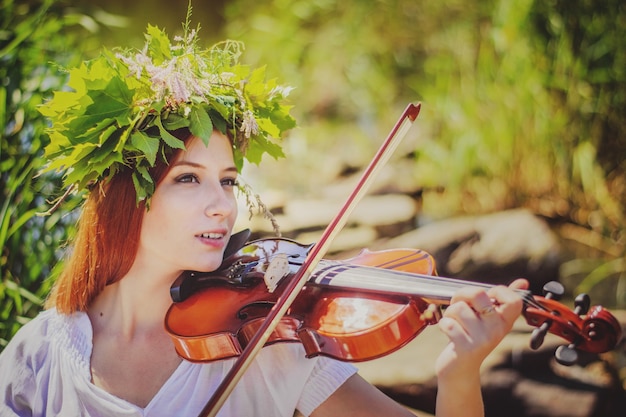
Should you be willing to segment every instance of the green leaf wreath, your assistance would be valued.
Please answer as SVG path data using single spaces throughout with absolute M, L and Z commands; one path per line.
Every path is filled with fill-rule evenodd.
M 185 127 L 207 144 L 214 128 L 232 138 L 236 166 L 241 169 L 245 160 L 258 164 L 265 152 L 276 159 L 284 155 L 278 141 L 285 131 L 294 127 L 295 122 L 285 101 L 291 88 L 276 84 L 276 80 L 266 80 L 264 67 L 254 69 L 238 63 L 244 44 L 234 41 L 225 41 L 206 49 L 198 47 L 198 29 L 189 28 L 190 8 L 184 26 L 184 35 L 171 42 L 165 32 L 148 24 L 145 45 L 142 50 L 114 52 L 106 50 L 98 57 L 69 70 L 68 91 L 59 91 L 39 110 L 53 122 L 48 131 L 51 141 L 44 154 L 50 161 L 44 170 L 63 172 L 65 185 L 72 191 L 86 190 L 124 169 L 131 168 L 138 202 L 149 199 L 156 185 L 148 172 L 158 158 L 166 158 L 170 150 L 184 148 L 184 143 L 169 132 Z

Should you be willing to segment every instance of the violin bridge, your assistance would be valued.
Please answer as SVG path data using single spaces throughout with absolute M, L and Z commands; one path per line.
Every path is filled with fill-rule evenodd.
M 287 255 L 283 253 L 278 253 L 280 254 L 275 255 L 269 264 L 266 271 L 264 275 L 264 281 L 269 292 L 272 294 L 280 282 L 282 278 L 288 275 L 290 271 L 289 263 Z
M 441 319 L 442 315 L 440 308 L 435 304 L 431 303 L 422 313 L 420 319 L 431 325 L 435 324 Z

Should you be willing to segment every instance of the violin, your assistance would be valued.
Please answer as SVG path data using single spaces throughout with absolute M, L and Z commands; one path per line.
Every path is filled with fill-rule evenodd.
M 491 287 L 490 285 L 437 276 L 434 258 L 425 251 L 409 249 L 374 251 L 365 249 L 355 257 L 344 260 L 321 260 L 296 298 L 269 337 L 265 345 L 296 342 L 302 344 L 307 357 L 322 355 L 344 361 L 357 362 L 381 357 L 397 350 L 412 340 L 427 326 L 437 323 L 444 308 L 458 289 L 465 286 Z M 235 357 L 240 355 L 296 272 L 300 269 L 313 245 L 304 245 L 286 238 L 269 238 L 250 242 L 231 254 L 227 254 L 221 267 L 211 273 L 183 272 L 170 288 L 174 302 L 166 314 L 165 326 L 180 356 L 190 361 L 203 362 Z M 564 338 L 568 343 L 558 348 L 555 355 L 558 362 L 569 366 L 577 361 L 577 350 L 595 353 L 605 352 L 614 348 L 621 337 L 621 327 L 613 315 L 601 306 L 591 307 L 588 295 L 577 296 L 573 311 L 556 301 L 563 292 L 562 284 L 551 282 L 544 287 L 545 296 L 535 296 L 525 290 L 517 290 L 523 301 L 523 315 L 528 323 L 535 328 L 531 337 L 531 348 L 538 349 L 548 332 Z

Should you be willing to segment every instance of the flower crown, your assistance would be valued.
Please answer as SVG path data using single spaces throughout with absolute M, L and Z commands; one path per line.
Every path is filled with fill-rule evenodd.
M 105 49 L 100 56 L 69 71 L 68 86 L 73 90 L 55 92 L 54 97 L 40 108 L 40 112 L 51 120 L 52 124 L 48 131 L 51 143 L 45 148 L 45 155 L 50 161 L 43 171 L 64 172 L 64 185 L 71 191 L 82 191 L 109 179 L 122 169 L 130 168 L 138 202 L 150 199 L 156 185 L 148 172 L 159 157 L 165 161 L 173 149 L 184 149 L 184 142 L 170 133 L 184 127 L 207 144 L 214 128 L 231 137 L 236 167 L 241 170 L 244 160 L 258 164 L 266 153 L 275 158 L 284 156 L 281 147 L 277 142 L 285 131 L 295 127 L 295 121 L 289 113 L 290 107 L 284 103 L 290 89 L 265 78 L 265 66 L 254 70 L 237 62 L 244 47 L 241 42 L 225 41 L 206 49 L 198 48 L 197 29 L 189 29 L 190 10 L 184 25 L 184 35 L 171 42 L 165 32 L 148 24 L 145 47 L 140 51 L 123 51 L 116 54 Z

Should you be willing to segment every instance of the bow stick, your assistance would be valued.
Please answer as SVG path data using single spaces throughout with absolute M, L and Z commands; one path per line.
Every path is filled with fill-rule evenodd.
M 300 269 L 293 277 L 255 334 L 244 349 L 225 378 L 218 387 L 201 412 L 198 417 L 215 417 L 234 388 L 256 356 L 267 341 L 309 278 L 316 266 L 326 253 L 332 241 L 344 226 L 348 217 L 361 199 L 371 184 L 375 175 L 386 163 L 410 128 L 420 112 L 421 104 L 409 103 L 390 133 L 362 175 L 357 185 L 333 220 L 327 226 L 318 243 L 314 245 Z

